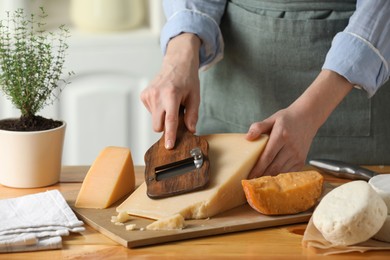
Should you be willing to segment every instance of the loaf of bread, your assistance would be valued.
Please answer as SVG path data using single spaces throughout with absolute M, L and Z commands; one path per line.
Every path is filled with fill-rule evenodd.
M 353 181 L 342 185 L 334 189 L 325 195 L 313 213 L 313 223 L 326 240 L 337 246 L 346 246 L 355 244 L 366 241 L 376 234 L 382 227 L 387 217 L 387 206 L 381 198 L 367 182 L 363 181 Z
M 299 172 L 282 173 L 276 176 L 264 176 L 259 178 L 248 180 L 242 180 L 242 184 L 247 201 L 252 208 L 265 215 L 278 215 L 293 214 L 305 211 L 309 209 L 315 205 L 322 193 L 323 187 L 323 176 L 316 171 L 303 171 Z

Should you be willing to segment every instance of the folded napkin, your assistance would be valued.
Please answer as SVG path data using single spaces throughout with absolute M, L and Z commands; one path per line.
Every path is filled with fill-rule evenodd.
M 352 252 L 364 252 L 374 250 L 390 250 L 390 243 L 379 241 L 374 239 L 370 239 L 364 242 L 358 244 L 347 246 L 336 246 L 329 242 L 322 236 L 321 232 L 317 229 L 313 223 L 312 218 L 311 218 L 305 231 L 302 242 L 303 246 L 314 249 L 316 253 L 325 255 L 338 254 Z
M 67 203 L 61 193 L 57 190 L 53 190 L 44 192 L 15 198 L 0 200 L 0 252 L 32 251 L 62 248 L 62 236 L 69 235 L 69 232 L 79 232 L 84 231 L 83 222 L 77 219 L 77 218 Z

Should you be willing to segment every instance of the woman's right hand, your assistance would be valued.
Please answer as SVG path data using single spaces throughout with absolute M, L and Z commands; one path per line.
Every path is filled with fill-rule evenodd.
M 152 122 L 153 130 L 157 132 L 165 131 L 165 146 L 168 150 L 173 148 L 176 140 L 176 134 L 178 126 L 178 116 L 180 104 L 185 107 L 184 121 L 188 130 L 194 133 L 196 130 L 196 125 L 198 118 L 198 112 L 200 101 L 200 87 L 198 71 L 199 65 L 199 52 L 201 41 L 195 34 L 183 33 L 170 40 L 165 54 L 160 72 L 147 88 L 141 94 L 141 99 L 145 106 L 152 115 Z

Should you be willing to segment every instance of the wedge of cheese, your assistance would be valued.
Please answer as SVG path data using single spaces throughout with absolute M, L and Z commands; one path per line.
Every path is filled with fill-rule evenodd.
M 100 209 L 109 207 L 118 200 L 131 192 L 133 192 L 135 188 L 135 175 L 131 152 L 128 148 L 110 146 L 102 150 L 90 168 L 83 182 L 83 183 L 75 203 L 76 208 L 93 208 Z
M 246 203 L 246 199 L 241 184 L 241 180 L 246 178 L 265 147 L 268 137 L 264 135 L 256 141 L 247 141 L 244 134 L 214 134 L 205 136 L 209 144 L 210 178 L 209 184 L 207 188 L 203 190 L 167 198 L 155 200 L 149 198 L 146 193 L 146 184 L 144 183 L 117 208 L 118 213 L 124 211 L 129 214 L 154 219 L 159 219 L 175 215 L 179 213 L 186 219 L 198 219 L 211 217 L 217 214 Z
M 275 215 L 294 214 L 305 211 L 314 206 L 322 194 L 323 186 L 323 176 L 316 171 L 303 171 L 299 172 L 295 172 L 283 173 L 276 176 L 265 176 L 249 180 L 242 180 L 242 185 L 248 202 L 251 207 L 262 214 L 269 215 Z

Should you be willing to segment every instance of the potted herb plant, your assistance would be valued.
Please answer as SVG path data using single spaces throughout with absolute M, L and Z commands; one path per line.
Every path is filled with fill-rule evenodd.
M 66 123 L 42 117 L 37 114 L 41 109 L 55 101 L 62 90 L 69 82 L 63 78 L 63 71 L 65 60 L 65 54 L 68 47 L 66 40 L 69 36 L 69 31 L 64 25 L 54 32 L 46 32 L 44 20 L 47 15 L 42 7 L 40 14 L 34 14 L 26 15 L 23 9 L 19 9 L 12 13 L 7 12 L 7 18 L 0 22 L 0 90 L 20 112 L 20 117 L 0 120 L 0 183 L 5 186 L 21 188 L 30 188 L 47 186 L 58 182 L 62 164 L 62 154 Z

